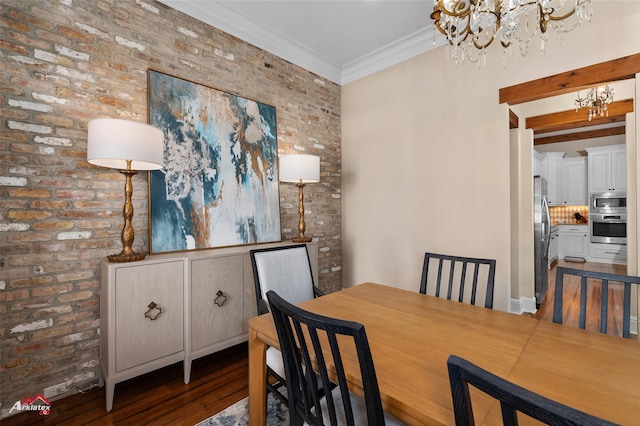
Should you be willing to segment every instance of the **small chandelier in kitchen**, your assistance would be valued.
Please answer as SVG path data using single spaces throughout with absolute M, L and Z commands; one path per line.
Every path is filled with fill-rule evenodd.
M 575 101 L 576 112 L 581 108 L 587 108 L 589 111 L 588 120 L 590 121 L 597 116 L 604 117 L 605 113 L 608 118 L 608 104 L 612 103 L 613 100 L 614 90 L 607 85 L 600 87 L 595 87 L 588 90 L 585 98 L 582 98 L 578 92 L 578 97 Z
M 430 16 L 434 21 L 435 27 L 446 37 L 449 44 L 448 53 L 458 64 L 467 60 L 475 63 L 481 61 L 486 66 L 486 48 L 496 39 L 502 44 L 505 54 L 505 62 L 512 57 L 512 44 L 517 43 L 523 58 L 528 52 L 529 42 L 538 34 L 541 40 L 540 49 L 542 55 L 545 51 L 548 36 L 547 31 L 550 27 L 557 32 L 558 41 L 562 43 L 564 35 L 579 26 L 583 20 L 590 20 L 592 13 L 591 0 L 434 0 L 434 9 Z

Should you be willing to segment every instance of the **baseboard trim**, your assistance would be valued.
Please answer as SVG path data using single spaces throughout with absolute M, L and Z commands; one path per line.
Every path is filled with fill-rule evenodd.
M 509 312 L 520 315 L 525 312 L 535 313 L 537 309 L 536 308 L 536 303 L 535 298 L 527 297 L 523 297 L 516 299 L 510 298 L 509 303 Z

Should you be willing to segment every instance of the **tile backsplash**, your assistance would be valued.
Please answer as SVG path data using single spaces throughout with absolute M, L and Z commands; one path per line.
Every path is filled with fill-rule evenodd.
M 552 206 L 549 208 L 551 223 L 552 225 L 563 224 L 574 224 L 579 223 L 575 218 L 575 213 L 580 213 L 580 215 L 588 219 L 588 206 Z

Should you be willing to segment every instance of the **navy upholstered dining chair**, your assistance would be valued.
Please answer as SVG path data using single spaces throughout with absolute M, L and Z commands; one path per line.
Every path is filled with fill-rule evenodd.
M 397 425 L 404 424 L 383 410 L 374 364 L 364 326 L 356 322 L 332 318 L 309 312 L 287 302 L 274 291 L 269 291 L 267 294 L 285 364 L 287 389 L 289 401 L 290 424 L 296 426 L 304 424 L 315 425 L 347 425 L 351 426 L 374 425 Z M 363 397 L 357 396 L 349 391 L 344 363 L 344 354 L 347 347 L 355 349 L 355 355 L 349 354 L 350 358 L 357 359 L 360 372 L 350 371 L 349 376 L 359 374 L 363 388 Z M 322 389 L 332 389 L 331 392 L 322 392 Z
M 467 426 L 475 424 L 469 385 L 474 387 L 500 401 L 503 421 L 503 425 L 514 426 L 518 425 L 518 411 L 549 425 L 573 425 L 577 426 L 598 425 L 611 425 L 615 424 L 575 409 L 547 398 L 508 381 L 458 356 L 452 355 L 447 360 L 456 426 Z
M 295 304 L 324 294 L 315 285 L 307 248 L 305 244 L 290 245 L 250 250 L 250 254 L 256 293 L 257 306 L 259 315 L 269 312 L 266 294 L 269 290 L 275 291 L 288 301 Z M 266 351 L 267 367 L 267 389 L 275 396 L 286 404 L 288 398 L 280 391 L 285 385 L 284 376 L 285 372 L 281 353 L 278 349 L 270 347 Z
M 603 334 L 620 334 L 625 338 L 630 338 L 631 306 L 631 291 L 632 285 L 640 285 L 640 277 L 561 267 L 557 267 L 553 303 L 553 322 L 560 324 L 567 323 L 573 324 L 577 322 L 577 326 L 583 329 L 590 329 L 588 318 L 597 318 L 598 324 L 594 325 Z M 578 298 L 579 314 L 576 322 L 574 309 L 572 319 L 572 306 L 577 304 L 565 303 L 567 297 L 574 301 Z M 622 331 L 617 326 L 620 318 L 622 323 Z
M 431 295 L 474 305 L 480 305 L 491 309 L 493 305 L 496 260 L 492 259 L 475 258 L 426 252 L 424 258 L 420 285 L 419 289 L 420 293 Z

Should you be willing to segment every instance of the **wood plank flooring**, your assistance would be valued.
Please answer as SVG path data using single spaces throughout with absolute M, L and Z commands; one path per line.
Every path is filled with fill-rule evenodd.
M 547 294 L 541 306 L 536 313 L 536 317 L 543 320 L 552 321 L 553 315 L 553 304 L 556 274 L 556 267 L 561 266 L 576 269 L 589 270 L 609 273 L 626 274 L 626 266 L 622 265 L 587 262 L 583 263 L 576 263 L 559 260 L 555 266 L 549 271 L 549 286 Z M 563 324 L 577 327 L 579 322 L 580 281 L 578 277 L 569 277 L 565 279 L 563 297 Z M 609 285 L 609 307 L 608 334 L 622 336 L 622 285 Z M 600 314 L 601 288 L 598 284 L 594 285 L 590 284 L 588 297 L 586 326 L 588 330 L 599 331 L 600 323 Z
M 34 412 L 26 412 L 0 420 L 2 426 L 47 424 L 58 425 L 194 425 L 238 401 L 248 396 L 248 348 L 246 343 L 194 361 L 192 367 L 191 380 L 189 384 L 183 384 L 183 363 L 178 363 L 116 385 L 113 408 L 109 413 L 105 409 L 105 395 L 104 388 L 95 388 L 87 392 L 75 395 L 52 402 L 51 414 L 47 416 L 39 416 Z

